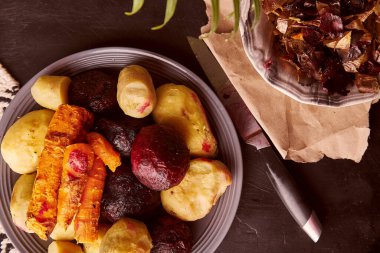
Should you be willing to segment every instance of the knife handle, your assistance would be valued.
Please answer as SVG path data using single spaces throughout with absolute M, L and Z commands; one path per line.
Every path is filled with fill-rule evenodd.
M 314 242 L 318 241 L 322 231 L 322 227 L 316 215 L 297 186 L 295 181 L 278 156 L 270 146 L 259 150 L 266 165 L 268 171 L 266 172 L 272 184 L 285 206 L 296 221 L 301 227 L 311 238 Z

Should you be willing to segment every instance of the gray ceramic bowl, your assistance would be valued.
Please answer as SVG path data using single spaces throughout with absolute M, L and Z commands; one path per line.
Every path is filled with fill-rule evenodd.
M 254 25 L 254 12 L 250 12 L 251 0 L 241 0 L 241 13 L 240 30 L 245 51 L 253 66 L 262 77 L 265 80 L 273 87 L 294 99 L 302 103 L 334 107 L 342 107 L 357 104 L 374 100 L 380 97 L 380 93 L 360 93 L 356 87 L 351 87 L 348 95 L 344 96 L 336 94 L 330 96 L 317 82 L 309 86 L 303 86 L 298 83 L 296 70 L 291 66 L 283 62 L 277 60 L 273 48 L 273 32 L 274 28 L 264 12 L 262 10 L 257 23 Z M 271 62 L 270 67 L 268 67 L 268 62 Z
M 160 55 L 137 49 L 112 47 L 89 50 L 77 53 L 64 58 L 50 65 L 34 76 L 18 93 L 7 109 L 0 123 L 0 134 L 1 140 L 7 129 L 21 116 L 34 109 L 38 108 L 30 93 L 31 86 L 39 76 L 51 74 L 60 75 L 70 75 L 90 69 L 103 67 L 110 68 L 119 68 L 131 64 L 140 64 L 149 70 L 155 80 L 159 82 L 173 82 L 179 84 L 184 84 L 196 91 L 208 113 L 213 128 L 219 143 L 220 158 L 231 170 L 233 177 L 233 183 L 208 215 L 204 218 L 191 224 L 194 235 L 194 241 L 193 252 L 200 253 L 215 251 L 227 233 L 235 215 L 239 202 L 242 187 L 243 169 L 241 150 L 238 138 L 232 122 L 223 106 L 211 89 L 196 75 L 188 69 L 176 62 Z M 13 186 L 19 175 L 11 171 L 5 162 L 1 158 L 0 185 L 0 219 L 8 236 L 14 245 L 20 252 L 37 253 L 47 252 L 48 243 L 38 239 L 36 235 L 24 233 L 13 224 L 9 209 L 9 204 Z

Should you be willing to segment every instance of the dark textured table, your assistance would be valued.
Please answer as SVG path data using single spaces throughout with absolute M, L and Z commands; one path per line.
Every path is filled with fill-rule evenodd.
M 370 122 L 371 132 L 368 149 L 359 165 L 351 161 L 325 159 L 315 164 L 299 164 L 289 161 L 284 162 L 305 193 L 310 199 L 322 222 L 324 229 L 319 242 L 314 244 L 296 224 L 285 208 L 270 184 L 264 172 L 264 165 L 260 160 L 255 149 L 242 143 L 244 162 L 244 183 L 240 205 L 232 227 L 217 252 L 253 252 L 266 253 L 289 252 L 338 253 L 357 252 L 380 253 L 380 104 L 373 106 L 370 113 Z M 183 64 L 207 80 L 196 60 L 186 40 L 186 35 L 198 36 L 200 27 L 206 23 L 205 6 L 201 0 L 179 1 L 176 14 L 173 19 L 163 30 L 151 31 L 150 27 L 160 24 L 163 19 L 165 1 L 147 1 L 141 12 L 132 17 L 123 16 L 123 12 L 131 8 L 131 0 L 102 0 L 84 1 L 70 0 L 48 1 L 37 0 L 33 1 L 0 0 L 0 61 L 20 83 L 24 83 L 44 67 L 65 56 L 86 49 L 108 46 L 123 46 L 140 48 L 153 51 L 169 57 Z

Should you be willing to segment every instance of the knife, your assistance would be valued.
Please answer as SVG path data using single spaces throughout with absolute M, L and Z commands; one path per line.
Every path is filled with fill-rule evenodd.
M 314 242 L 317 242 L 322 232 L 322 227 L 317 216 L 315 211 L 311 208 L 308 202 L 299 189 L 295 181 L 289 172 L 285 167 L 280 157 L 275 152 L 263 131 L 237 92 L 217 60 L 208 48 L 204 41 L 191 37 L 187 37 L 189 43 L 197 59 L 218 96 L 226 108 L 240 135 L 244 139 L 246 143 L 256 147 L 265 164 L 267 169 L 266 173 L 271 183 L 289 212 L 299 225 Z

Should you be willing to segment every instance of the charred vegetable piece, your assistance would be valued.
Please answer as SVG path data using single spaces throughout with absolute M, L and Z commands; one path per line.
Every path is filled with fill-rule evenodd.
M 84 107 L 95 113 L 106 113 L 111 112 L 117 107 L 116 92 L 117 88 L 116 84 L 117 82 L 117 78 L 105 71 L 100 69 L 96 69 L 80 73 L 72 77 L 72 81 L 69 87 L 69 103 L 72 104 Z
M 132 171 L 142 184 L 153 190 L 159 191 L 168 189 L 180 183 L 189 167 L 190 157 L 189 151 L 181 135 L 172 129 L 170 128 L 158 125 L 153 125 L 141 129 L 132 146 L 131 159 L 132 167 Z
M 74 144 L 69 146 L 65 149 L 63 161 L 63 167 L 61 181 L 58 196 L 58 204 L 57 221 L 65 230 L 73 219 L 78 210 L 82 193 L 87 181 L 87 172 L 92 168 L 94 160 L 94 153 L 90 145 L 81 143 L 79 144 Z
M 192 245 L 192 233 L 190 228 L 187 223 L 169 215 L 164 215 L 157 220 L 154 224 L 151 229 L 151 234 L 153 243 L 153 247 L 150 253 L 164 253 L 168 252 L 185 253 L 191 253 Z
M 140 219 L 147 219 L 151 217 L 160 205 L 160 196 L 159 192 L 152 190 L 141 184 L 133 174 L 130 168 L 122 164 L 115 172 L 108 175 L 101 206 L 101 215 L 112 222 L 114 222 L 124 217 L 130 217 Z
M 75 142 L 93 125 L 93 115 L 85 109 L 76 106 L 66 105 L 60 105 L 54 115 L 49 125 L 45 139 L 44 148 L 39 159 L 37 168 L 37 174 L 33 189 L 32 198 L 28 208 L 27 219 L 27 227 L 35 232 L 41 239 L 46 240 L 56 225 L 57 217 L 58 192 L 61 182 L 62 168 L 62 164 L 65 148 L 69 145 Z
M 93 149 L 95 153 L 104 163 L 113 173 L 121 164 L 121 160 L 120 155 L 117 151 L 114 150 L 112 146 L 103 136 L 98 133 L 94 132 L 90 132 L 92 133 L 87 134 L 87 140 Z
M 120 154 L 123 157 L 129 157 L 131 152 L 132 144 L 139 130 L 142 126 L 146 125 L 147 119 L 132 119 L 125 116 L 121 119 L 114 119 L 102 118 L 96 121 L 96 130 L 104 136 Z
M 105 165 L 99 157 L 95 157 L 94 163 L 92 167 L 88 172 L 88 179 L 84 189 L 80 203 L 79 209 L 74 221 L 75 239 L 80 243 L 90 243 L 96 241 L 98 238 L 98 223 L 100 215 L 100 205 L 103 193 L 105 183 L 106 173 Z

